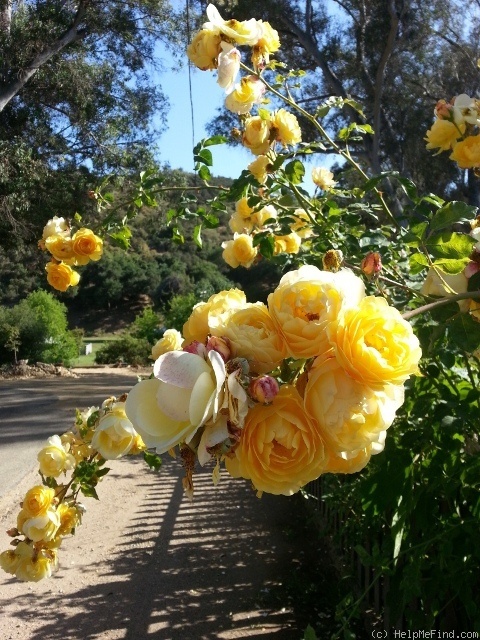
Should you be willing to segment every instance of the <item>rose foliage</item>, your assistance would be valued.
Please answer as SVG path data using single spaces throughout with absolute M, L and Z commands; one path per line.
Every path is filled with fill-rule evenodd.
M 185 191 L 178 207 L 165 213 L 175 241 L 182 242 L 189 222 L 197 246 L 202 246 L 202 229 L 227 224 L 233 236 L 222 244 L 224 261 L 232 268 L 255 269 L 260 262 L 271 261 L 283 269 L 281 280 L 269 289 L 267 302 L 248 301 L 240 288 L 222 291 L 195 305 L 181 332 L 170 329 L 152 350 L 153 373 L 130 391 L 124 405 L 112 400 L 89 416 L 79 412 L 76 432 L 52 438 L 38 456 L 43 483 L 26 495 L 13 536 L 14 549 L 0 555 L 2 568 L 22 579 L 40 579 L 56 569 L 58 541 L 80 522 L 79 492 L 95 496 L 95 485 L 105 472 L 103 461 L 147 448 L 146 458 L 178 449 L 185 469 L 184 489 L 193 498 L 195 466 L 213 464 L 213 484 L 218 484 L 222 464 L 230 475 L 248 480 L 257 493 L 292 495 L 322 477 L 326 502 L 346 519 L 341 533 L 362 559 L 390 582 L 391 620 L 403 615 L 415 629 L 454 619 L 456 627 L 480 627 L 477 599 L 480 553 L 475 539 L 480 521 L 479 474 L 480 224 L 476 207 L 464 202 L 446 202 L 434 194 L 420 195 L 412 181 L 391 170 L 371 177 L 349 150 L 374 131 L 365 121 L 360 105 L 348 97 L 330 97 L 311 114 L 295 99 L 303 72 L 285 70 L 273 57 L 281 45 L 277 31 L 263 20 L 224 20 L 214 6 L 208 5 L 207 20 L 186 51 L 190 62 L 207 73 L 216 72 L 220 88 L 226 92 L 225 108 L 238 115 L 238 127 L 231 134 L 252 153 L 252 161 L 229 188 L 214 185 L 212 146 L 228 141 L 222 135 L 200 141 L 193 150 L 198 174 L 211 198 L 198 206 L 194 191 Z M 40 245 L 52 255 L 46 271 L 49 283 L 62 291 L 80 281 L 73 268 L 101 258 L 103 238 L 128 245 L 128 222 L 142 206 L 155 206 L 155 194 L 168 189 L 154 173 L 145 171 L 122 220 L 103 184 L 93 195 L 104 220 L 96 231 L 58 216 L 47 223 Z M 426 134 L 427 148 L 444 152 L 465 171 L 480 172 L 480 102 L 464 94 L 436 105 L 432 127 Z M 334 170 L 319 164 L 312 170 L 313 194 L 306 190 L 304 157 L 334 152 L 343 162 Z M 358 122 L 334 132 L 326 116 L 345 107 L 358 113 Z M 337 613 L 344 632 L 357 612 L 360 599 L 342 602 Z M 310 139 L 303 141 L 302 125 L 308 124 Z M 58 483 L 63 474 L 72 474 L 68 483 Z

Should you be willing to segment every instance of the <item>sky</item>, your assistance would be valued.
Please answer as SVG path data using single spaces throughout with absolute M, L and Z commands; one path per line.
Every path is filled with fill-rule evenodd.
M 194 130 L 192 134 L 192 118 L 190 102 L 188 67 L 186 63 L 180 71 L 166 71 L 158 75 L 158 80 L 170 103 L 170 110 L 168 116 L 168 128 L 158 141 L 161 162 L 169 162 L 172 169 L 180 168 L 186 171 L 193 171 L 194 165 L 192 148 L 197 142 L 208 136 L 204 127 L 215 115 L 217 108 L 222 107 L 225 95 L 224 91 L 216 82 L 216 72 L 199 70 L 190 66 L 194 120 Z M 224 144 L 210 147 L 213 157 L 212 175 L 236 178 L 256 157 L 243 147 L 231 147 Z M 304 187 L 313 194 L 314 186 L 310 176 L 311 165 L 306 168 Z M 159 54 L 165 62 L 165 69 L 175 64 L 171 55 L 159 48 Z

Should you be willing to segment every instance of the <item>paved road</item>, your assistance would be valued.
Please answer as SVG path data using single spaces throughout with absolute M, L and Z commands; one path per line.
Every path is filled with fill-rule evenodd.
M 73 425 L 76 407 L 81 409 L 99 404 L 110 395 L 118 396 L 130 389 L 137 381 L 136 375 L 111 375 L 103 373 L 82 375 L 78 378 L 66 378 L 15 380 L 0 380 L 0 497 L 16 485 L 36 464 L 36 454 L 47 438 L 55 434 L 62 434 Z

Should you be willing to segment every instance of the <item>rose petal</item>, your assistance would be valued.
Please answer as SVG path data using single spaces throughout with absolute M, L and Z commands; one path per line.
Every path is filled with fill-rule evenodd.
M 182 351 L 172 351 L 164 354 L 157 359 L 154 365 L 154 376 L 164 382 L 179 388 L 192 389 L 197 379 L 201 373 L 209 371 L 209 367 L 205 360 L 198 355 Z

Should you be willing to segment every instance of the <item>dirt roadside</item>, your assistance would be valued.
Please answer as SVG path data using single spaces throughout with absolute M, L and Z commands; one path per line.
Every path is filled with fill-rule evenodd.
M 195 497 L 192 503 L 184 498 L 181 483 L 183 471 L 179 462 L 166 456 L 160 473 L 151 472 L 141 460 L 131 459 L 108 463 L 112 470 L 98 488 L 100 501 L 85 499 L 87 511 L 75 537 L 66 539 L 60 550 L 60 569 L 53 578 L 37 583 L 23 583 L 0 573 L 0 640 L 140 640 L 144 638 L 160 640 L 223 640 L 270 637 L 280 640 L 300 640 L 308 623 L 319 629 L 331 625 L 336 578 L 327 546 L 319 541 L 315 529 L 306 524 L 302 506 L 297 498 L 267 496 L 258 500 L 247 482 L 234 480 L 224 473 L 218 487 L 214 488 L 211 481 L 211 468 L 198 471 L 195 477 Z M 0 500 L 0 532 L 14 525 L 19 502 L 28 488 L 38 481 L 35 469 L 22 482 Z M 8 547 L 8 537 L 1 534 L 0 551 Z M 113 369 L 117 375 L 132 375 L 132 370 Z

